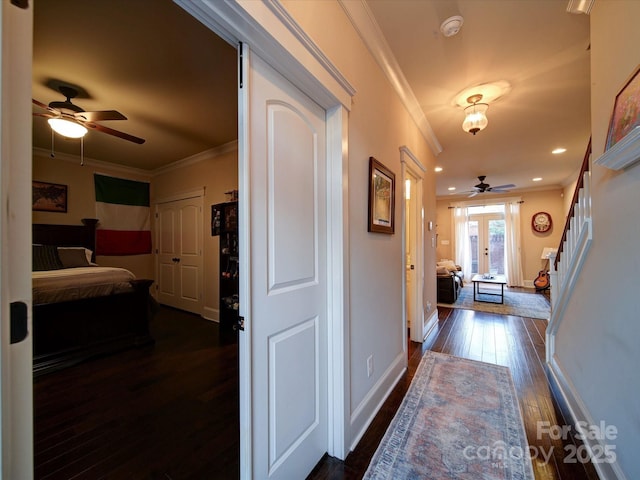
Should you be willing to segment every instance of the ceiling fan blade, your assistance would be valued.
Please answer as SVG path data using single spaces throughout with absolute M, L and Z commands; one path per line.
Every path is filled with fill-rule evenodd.
M 88 122 L 81 122 L 88 128 L 93 129 L 127 140 L 139 144 L 143 144 L 146 140 L 120 131 L 109 128 L 99 124 Z
M 34 111 L 33 116 L 37 116 L 47 118 L 56 118 L 59 116 L 51 113 L 35 113 Z
M 59 113 L 58 111 L 39 101 L 35 99 L 32 99 L 32 103 L 37 106 L 43 109 L 56 114 L 60 114 Z
M 474 192 L 472 192 L 469 196 L 468 194 L 468 198 L 470 198 L 475 196 L 480 192 L 476 191 Z
M 74 117 L 80 120 L 91 122 L 110 120 L 127 120 L 127 117 L 115 110 L 107 110 L 103 111 L 85 111 L 74 114 Z
M 517 186 L 514 184 L 504 184 L 506 185 L 501 185 L 489 188 L 489 190 L 494 191 L 498 190 L 499 189 L 507 189 L 514 188 Z

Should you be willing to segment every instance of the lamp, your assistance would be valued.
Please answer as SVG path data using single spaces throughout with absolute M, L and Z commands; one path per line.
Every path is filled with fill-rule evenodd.
M 80 124 L 68 119 L 57 117 L 59 118 L 51 118 L 47 120 L 51 128 L 57 133 L 63 136 L 70 138 L 81 138 L 88 132 L 87 128 Z
M 485 113 L 488 108 L 488 104 L 484 103 L 479 103 L 483 97 L 481 94 L 476 94 L 467 98 L 467 102 L 471 104 L 471 105 L 465 108 L 465 118 L 462 125 L 463 130 L 474 135 L 488 126 L 488 120 Z

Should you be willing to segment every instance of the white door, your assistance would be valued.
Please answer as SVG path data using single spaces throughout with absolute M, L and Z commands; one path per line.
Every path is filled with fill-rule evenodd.
M 505 222 L 503 214 L 483 214 L 471 215 L 469 221 L 469 236 L 471 248 L 472 266 L 472 274 L 482 273 L 501 274 L 505 274 Z
M 2 450 L 0 461 L 0 476 L 4 479 L 29 479 L 33 477 L 33 422 L 31 304 L 31 164 L 32 154 L 31 131 L 31 82 L 32 29 L 33 1 L 25 10 L 8 1 L 3 1 L 0 8 L 1 34 L 1 58 L 0 165 L 0 339 L 0 404 L 1 408 L 0 427 L 0 443 Z M 11 305 L 16 325 L 11 326 Z
M 325 111 L 243 45 L 243 85 L 240 89 L 240 177 L 245 183 L 240 185 L 240 256 L 247 271 L 241 271 L 240 310 L 246 321 L 246 330 L 240 333 L 241 415 L 241 478 L 302 479 L 306 476 L 327 450 L 328 441 L 327 414 L 327 264 Z
M 202 251 L 202 197 L 196 197 L 161 203 L 156 206 L 157 256 L 157 298 L 159 303 L 198 314 L 202 313 L 203 268 Z

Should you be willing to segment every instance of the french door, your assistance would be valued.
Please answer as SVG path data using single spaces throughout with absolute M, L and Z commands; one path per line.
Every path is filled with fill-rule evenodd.
M 469 241 L 471 249 L 471 256 L 472 274 L 482 274 L 486 273 L 495 274 L 505 274 L 505 222 L 503 214 L 495 213 L 489 214 L 479 214 L 471 215 L 469 219 Z

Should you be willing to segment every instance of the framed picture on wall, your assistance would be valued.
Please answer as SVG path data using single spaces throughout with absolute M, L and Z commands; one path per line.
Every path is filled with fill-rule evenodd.
M 369 191 L 368 214 L 368 231 L 373 232 L 393 234 L 394 230 L 395 208 L 395 175 L 387 168 L 373 157 L 370 157 L 369 170 Z
M 55 212 L 66 213 L 67 211 L 67 185 L 57 184 L 38 181 L 32 181 L 32 210 L 35 211 Z
M 621 140 L 635 128 L 640 125 L 640 65 L 635 70 L 619 92 L 615 99 L 613 111 L 610 122 L 605 149 L 608 150 Z

